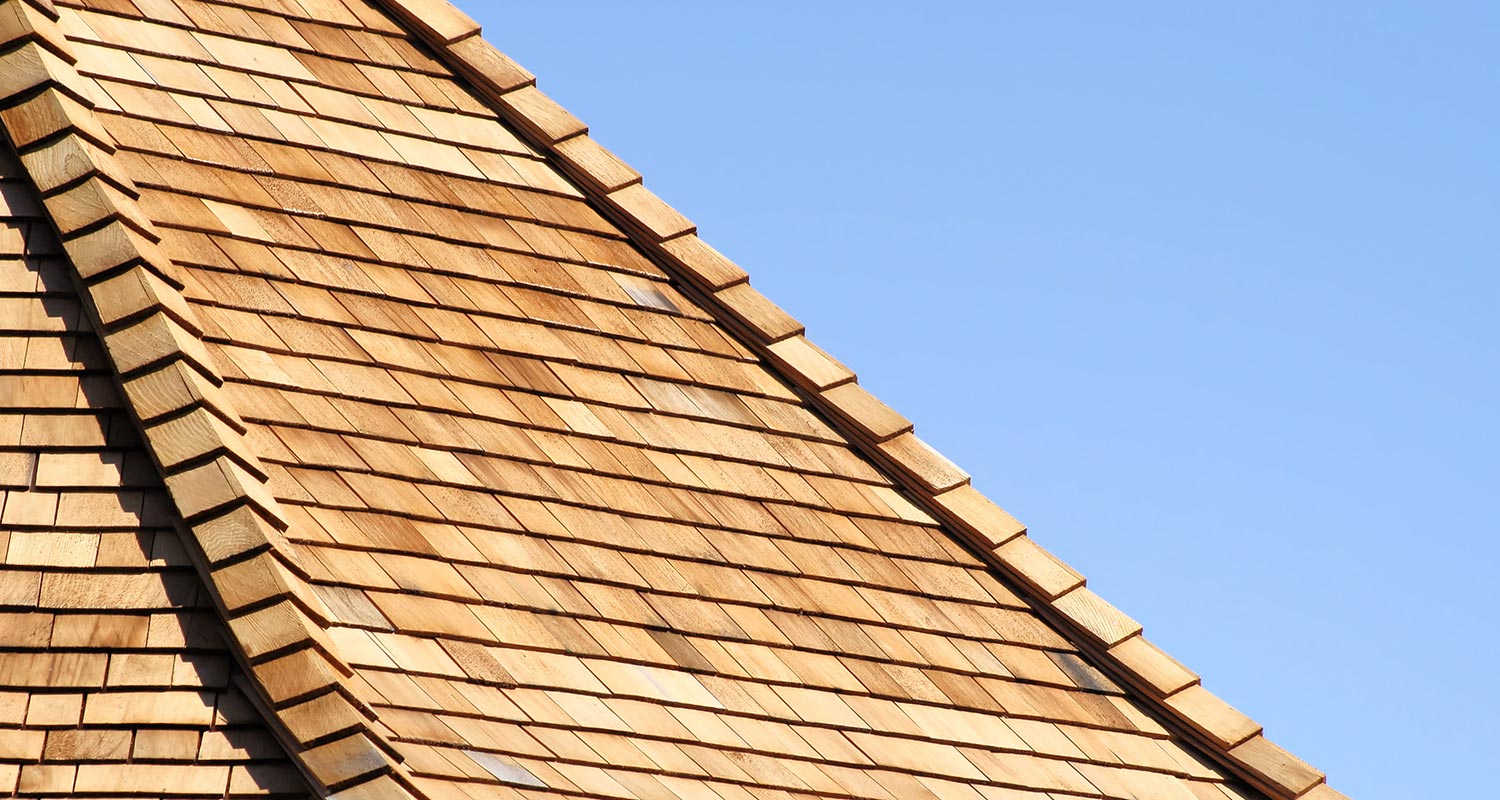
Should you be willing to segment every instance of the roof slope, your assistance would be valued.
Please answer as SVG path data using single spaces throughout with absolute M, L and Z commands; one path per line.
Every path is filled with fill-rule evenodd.
M 319 789 L 357 796 L 1152 798 L 1336 797 L 1315 772 L 1283 753 L 1138 635 L 1140 627 L 1102 602 L 880 404 L 648 191 L 451 8 L 301 1 L 112 0 L 57 9 L 10 0 L 0 5 L 5 128 L 19 146 L 104 331 L 103 341 L 231 636 L 285 746 Z
M 173 525 L 174 511 L 111 378 L 109 365 L 79 302 L 67 264 L 15 157 L 0 137 L 0 493 L 0 792 L 24 795 L 102 793 L 218 797 L 268 793 L 308 796 L 304 782 L 241 689 L 243 675 L 222 638 L 224 632 Z

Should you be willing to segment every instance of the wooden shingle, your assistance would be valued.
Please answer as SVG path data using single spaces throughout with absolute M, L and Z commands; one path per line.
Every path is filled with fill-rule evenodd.
M 1033 794 L 1122 797 L 1318 797 L 1322 777 L 1258 736 L 1259 727 L 1215 698 L 982 494 L 767 298 L 512 62 L 478 37 L 475 22 L 442 0 L 244 6 L 189 0 L 62 6 L 54 19 L 27 0 L 0 2 L 0 122 L 21 157 L 0 153 L 3 265 L 49 250 L 65 256 L 1 274 L 0 383 L 0 524 L 4 524 L 0 631 L 0 728 L 0 778 L 29 791 L 162 794 L 313 793 L 344 797 L 525 796 L 551 790 L 591 797 L 1005 797 Z M 63 241 L 27 240 L 50 225 Z
M 203 586 L 179 540 L 158 472 L 150 464 L 132 423 L 120 411 L 126 400 L 99 372 L 107 368 L 93 322 L 84 313 L 52 318 L 27 312 L 10 318 L 36 328 L 26 334 L 36 343 L 44 335 L 78 355 L 72 358 L 32 359 L 11 366 L 32 382 L 41 378 L 51 396 L 69 395 L 80 412 L 24 417 L 10 446 L 24 446 L 23 483 L 4 503 L 4 570 L 0 572 L 0 602 L 32 609 L 24 614 L 0 613 L 0 680 L 5 686 L 0 703 L 0 782 L 29 791 L 120 793 L 170 791 L 184 796 L 219 797 L 225 792 L 231 767 L 252 759 L 267 767 L 285 767 L 287 755 L 279 748 L 254 755 L 227 753 L 215 764 L 198 762 L 198 738 L 214 724 L 218 693 L 230 680 L 229 654 L 217 620 L 201 613 Z M 41 309 L 63 295 L 77 302 L 73 281 L 32 281 L 16 296 Z M 22 241 L 0 254 L 0 265 L 30 261 Z M 255 717 L 230 729 L 265 733 L 264 722 Z M 170 285 L 152 282 L 152 292 L 176 292 Z M 15 472 L 5 458 L 5 475 Z

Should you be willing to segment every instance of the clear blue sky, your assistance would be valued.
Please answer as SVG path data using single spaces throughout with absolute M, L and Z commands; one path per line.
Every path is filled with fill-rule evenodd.
M 1265 724 L 1271 737 L 1330 773 L 1332 785 L 1360 800 L 1492 796 L 1500 699 L 1493 620 L 1500 531 L 1500 330 L 1500 3 L 1287 3 L 811 3 L 460 3 L 498 46 L 539 74 L 541 84 L 699 225 L 703 236 L 752 272 L 753 283 L 808 324 L 810 337 L 857 370 L 863 384 L 917 422 L 919 433 L 975 475 L 975 483 L 1028 524 L 1036 538 L 1089 576 L 1091 586 L 1145 624 L 1148 635 L 1205 677 L 1206 685 Z

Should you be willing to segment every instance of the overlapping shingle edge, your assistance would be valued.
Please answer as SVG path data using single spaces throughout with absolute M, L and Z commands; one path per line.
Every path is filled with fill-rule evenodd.
M 148 448 L 176 505 L 196 563 L 246 667 L 268 721 L 311 783 L 327 795 L 399 799 L 417 795 L 372 712 L 348 687 L 352 670 L 340 660 L 326 634 L 328 613 L 284 539 L 286 518 L 266 486 L 266 473 L 244 437 L 245 426 L 219 387 L 224 382 L 202 342 L 202 331 L 181 292 L 183 284 L 156 245 L 160 238 L 137 204 L 140 192 L 114 161 L 115 143 L 97 120 L 68 42 L 57 26 L 58 13 L 47 0 L 0 0 L 0 127 L 16 149 L 75 270 L 84 301 Z
M 749 285 L 747 273 L 701 240 L 693 223 L 643 186 L 641 175 L 592 139 L 585 125 L 538 89 L 534 76 L 481 38 L 479 24 L 445 0 L 377 0 L 495 105 L 503 118 L 524 133 L 538 149 L 552 157 L 572 180 L 645 251 L 701 295 L 706 307 L 737 332 L 824 412 L 865 455 L 897 475 L 911 495 L 959 534 L 1002 573 L 1021 583 L 1041 611 L 1097 657 L 1099 665 L 1136 688 L 1141 699 L 1179 727 L 1225 767 L 1277 799 L 1336 800 L 1345 796 L 1327 786 L 1323 774 L 1265 738 L 1261 726 L 1202 687 L 1199 678 L 1146 639 L 1139 624 L 1091 591 L 1080 574 L 1034 542 L 1022 524 L 971 486 L 968 475 L 919 439 L 908 421 L 858 385 L 855 374 L 807 339 L 802 325 Z

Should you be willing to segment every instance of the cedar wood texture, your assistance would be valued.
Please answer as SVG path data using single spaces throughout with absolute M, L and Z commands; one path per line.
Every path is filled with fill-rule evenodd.
M 93 0 L 85 4 L 6 0 L 0 6 L 5 239 L 0 244 L 0 488 L 5 488 L 0 679 L 0 787 L 24 794 L 199 795 L 294 793 L 361 797 L 814 798 L 1337 798 L 1336 792 L 1139 635 L 1139 626 L 1096 596 L 884 406 L 664 204 L 449 5 L 347 0 Z

